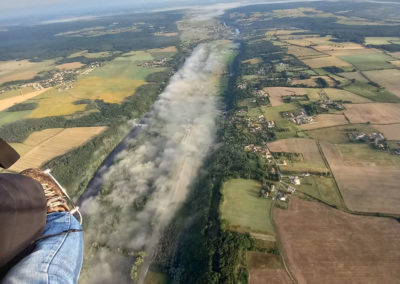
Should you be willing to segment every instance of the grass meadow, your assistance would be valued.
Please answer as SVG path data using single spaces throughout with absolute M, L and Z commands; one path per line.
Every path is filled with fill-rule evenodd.
M 223 200 L 220 207 L 220 210 L 223 220 L 228 222 L 230 229 L 242 232 L 264 233 L 266 234 L 273 233 L 273 228 L 270 217 L 270 212 L 272 200 L 258 197 L 261 186 L 259 182 L 253 180 L 239 179 L 232 179 L 225 182 L 222 188 Z

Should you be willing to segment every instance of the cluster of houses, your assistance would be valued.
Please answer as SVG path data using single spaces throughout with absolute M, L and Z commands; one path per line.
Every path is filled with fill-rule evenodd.
M 267 147 L 260 146 L 256 146 L 253 144 L 251 144 L 244 147 L 245 151 L 250 151 L 256 153 L 260 153 L 268 160 L 272 159 L 273 158 L 271 153 L 270 152 Z
M 387 146 L 386 145 L 386 140 L 383 134 L 381 133 L 374 133 L 370 134 L 354 132 L 352 132 L 348 134 L 351 141 L 362 142 L 370 143 L 374 148 L 381 150 L 386 150 Z
M 138 66 L 146 68 L 154 68 L 161 67 L 165 66 L 165 65 L 169 60 L 169 58 L 164 58 L 162 59 L 156 60 L 149 62 L 145 62 L 138 64 Z
M 264 130 L 265 129 L 271 129 L 275 128 L 275 122 L 273 121 L 267 121 L 264 115 L 259 116 L 255 118 L 249 117 L 242 118 L 237 116 L 236 115 L 235 120 L 239 121 L 244 122 L 247 127 L 251 133 L 260 132 Z M 238 114 L 246 113 L 244 112 L 246 111 L 240 110 L 239 109 Z
M 308 115 L 304 109 L 301 109 L 301 110 L 295 113 L 293 112 L 283 112 L 282 115 L 285 118 L 297 124 L 298 125 L 307 124 L 313 122 L 313 117 Z
M 283 190 L 280 190 L 273 184 L 269 186 L 263 185 L 263 186 L 261 190 L 261 197 L 266 198 L 270 198 L 273 200 L 279 200 L 284 202 L 288 201 L 289 196 L 294 193 L 296 189 L 292 186 L 289 185 L 288 187 Z
M 342 103 L 341 102 L 333 101 L 329 100 L 323 100 L 319 101 L 319 102 L 318 106 L 322 109 L 326 111 L 328 111 L 330 109 L 340 110 L 344 110 L 345 109 Z

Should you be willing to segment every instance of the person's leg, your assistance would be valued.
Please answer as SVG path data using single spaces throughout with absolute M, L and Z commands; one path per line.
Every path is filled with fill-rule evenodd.
M 33 252 L 24 258 L 7 273 L 2 283 L 9 283 L 40 284 L 44 283 L 55 284 L 61 284 L 77 283 L 83 259 L 83 236 L 82 232 L 69 232 L 46 238 L 38 241 Z M 68 212 L 57 212 L 48 215 L 45 229 L 43 236 L 57 234 L 69 230 L 81 230 L 81 226 L 77 220 Z

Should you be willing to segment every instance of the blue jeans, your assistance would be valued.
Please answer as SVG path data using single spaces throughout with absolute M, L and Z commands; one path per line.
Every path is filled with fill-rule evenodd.
M 1 283 L 22 284 L 56 284 L 60 283 L 64 284 L 77 283 L 82 264 L 83 256 L 83 236 L 82 232 L 71 232 L 58 235 L 40 240 L 36 243 L 36 247 L 33 252 L 24 258 L 9 271 Z M 48 215 L 43 236 L 55 234 L 72 229 L 82 229 L 79 223 L 69 212 L 57 212 Z

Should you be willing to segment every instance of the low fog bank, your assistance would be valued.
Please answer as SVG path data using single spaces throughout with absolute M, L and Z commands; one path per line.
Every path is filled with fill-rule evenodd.
M 88 215 L 85 230 L 85 243 L 86 247 L 84 269 L 80 283 L 127 283 L 134 261 L 144 271 L 162 232 L 186 197 L 189 186 L 196 174 L 215 136 L 215 121 L 218 115 L 219 93 L 219 82 L 221 74 L 225 71 L 227 61 L 234 47 L 229 41 L 219 41 L 198 46 L 182 67 L 171 79 L 170 83 L 154 106 L 152 116 L 143 131 L 128 149 L 119 154 L 117 161 L 105 176 L 105 185 L 99 196 L 94 200 L 88 200 L 83 206 L 88 208 Z M 145 253 L 145 259 L 138 257 L 138 252 Z M 131 274 L 137 274 L 134 267 Z

